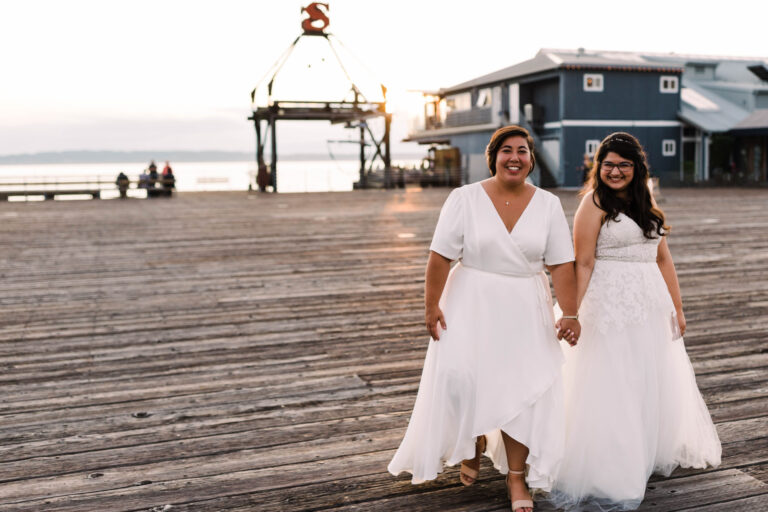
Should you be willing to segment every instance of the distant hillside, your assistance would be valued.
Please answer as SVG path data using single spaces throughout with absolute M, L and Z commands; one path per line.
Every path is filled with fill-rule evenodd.
M 154 160 L 159 163 L 167 160 L 171 162 L 242 161 L 250 161 L 255 159 L 255 155 L 251 152 L 215 151 L 155 150 L 157 151 L 78 151 L 46 152 L 5 155 L 0 155 L 0 165 L 49 164 L 97 163 L 147 162 Z M 279 159 L 284 160 L 297 161 L 326 160 L 330 158 L 327 152 L 322 154 L 280 154 Z M 402 160 L 421 159 L 425 154 L 418 153 L 393 155 L 393 160 Z M 343 160 L 356 160 L 359 156 L 353 153 L 334 154 L 334 159 Z
M 155 151 L 80 151 L 46 152 L 8 155 L 0 156 L 0 164 L 36 164 L 101 163 L 140 162 L 154 160 L 160 162 L 167 160 L 175 162 L 224 161 L 236 161 L 251 160 L 253 155 L 247 152 L 159 150 Z

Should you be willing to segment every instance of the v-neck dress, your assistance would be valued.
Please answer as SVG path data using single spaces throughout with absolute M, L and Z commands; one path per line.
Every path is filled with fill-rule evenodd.
M 528 447 L 528 483 L 532 487 L 548 490 L 562 456 L 564 444 L 564 410 L 561 371 L 563 356 L 556 336 L 549 283 L 543 267 L 574 261 L 570 231 L 559 200 L 555 195 L 538 188 L 510 233 L 480 182 L 452 190 L 442 209 L 430 249 L 446 258 L 459 261 L 451 270 L 439 303 L 447 324 L 438 341 L 430 340 L 415 404 L 405 436 L 388 468 L 391 473 L 411 472 L 413 484 L 434 479 L 444 467 L 474 456 L 476 436 L 485 434 L 489 443 L 486 453 L 500 472 L 506 473 L 508 469 L 501 430 Z

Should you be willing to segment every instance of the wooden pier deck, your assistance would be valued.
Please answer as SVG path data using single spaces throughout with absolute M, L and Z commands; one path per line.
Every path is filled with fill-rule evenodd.
M 446 190 L 410 190 L 270 196 L 235 193 L 181 194 L 172 201 L 58 201 L 0 204 L 0 511 L 457 511 L 509 511 L 501 477 L 484 462 L 480 482 L 468 489 L 459 485 L 457 468 L 449 468 L 433 483 L 412 487 L 407 476 L 391 477 L 385 469 L 405 429 L 415 395 L 427 341 L 422 321 L 423 275 L 429 241 Z M 671 478 L 651 480 L 642 511 L 765 511 L 768 503 L 768 190 L 758 189 L 664 190 L 664 206 L 674 230 L 670 242 L 681 280 L 689 325 L 686 345 L 723 443 L 723 465 L 714 471 L 677 470 Z M 574 192 L 558 192 L 570 218 L 577 202 Z

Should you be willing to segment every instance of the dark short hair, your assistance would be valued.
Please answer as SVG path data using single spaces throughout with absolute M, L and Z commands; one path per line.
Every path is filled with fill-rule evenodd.
M 529 171 L 529 176 L 535 167 L 534 140 L 525 128 L 515 125 L 510 125 L 497 129 L 491 137 L 490 141 L 486 148 L 486 159 L 491 175 L 495 177 L 496 171 L 495 169 L 497 154 L 503 143 L 508 137 L 517 136 L 525 137 L 531 157 L 531 167 Z

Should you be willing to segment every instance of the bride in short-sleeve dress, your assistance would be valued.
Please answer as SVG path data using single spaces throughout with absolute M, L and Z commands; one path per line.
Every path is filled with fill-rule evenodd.
M 569 228 L 558 197 L 537 187 L 510 233 L 481 181 L 453 190 L 443 206 L 430 249 L 448 260 L 458 260 L 449 275 L 439 303 L 447 323 L 447 329 L 429 343 L 417 398 L 406 434 L 388 469 L 394 474 L 407 471 L 413 474 L 413 484 L 434 479 L 445 464 L 452 465 L 475 455 L 475 438 L 484 434 L 488 442 L 486 452 L 498 470 L 505 473 L 508 469 L 501 431 L 528 447 L 528 486 L 548 490 L 561 458 L 564 444 L 561 369 L 563 359 L 555 328 L 549 284 L 543 268 L 571 262 L 574 258 Z

